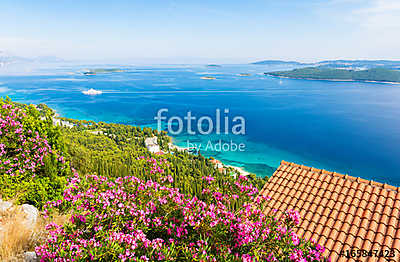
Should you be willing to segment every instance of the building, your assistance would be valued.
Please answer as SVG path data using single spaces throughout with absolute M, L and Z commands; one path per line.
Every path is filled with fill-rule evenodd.
M 161 151 L 160 146 L 159 147 L 157 140 L 159 139 L 156 137 L 150 137 L 145 139 L 145 145 L 149 152 L 153 153 L 157 153 Z
M 282 161 L 279 167 L 264 186 L 260 194 L 267 195 L 271 197 L 263 213 L 270 214 L 276 212 L 276 216 L 281 216 L 286 209 L 293 209 L 298 211 L 302 219 L 296 232 L 302 239 L 313 239 L 326 248 L 325 256 L 330 256 L 333 261 L 400 261 L 400 188 L 363 179 Z M 346 257 L 348 251 L 350 255 L 353 249 L 355 257 L 351 258 Z M 394 253 L 395 257 L 389 257 Z
M 212 159 L 210 160 L 212 164 L 213 163 L 215 167 L 219 169 L 219 168 L 223 168 L 224 167 L 221 161 L 220 161 L 216 159 Z

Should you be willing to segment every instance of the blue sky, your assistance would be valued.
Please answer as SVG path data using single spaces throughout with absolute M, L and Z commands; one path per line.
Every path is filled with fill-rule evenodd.
M 69 59 L 117 61 L 190 62 L 240 63 L 266 59 L 277 59 L 307 61 L 344 58 L 389 59 L 400 59 L 400 35 L 400 0 L 251 0 L 247 1 L 225 0 L 180 1 L 158 0 L 113 0 L 74 1 L 68 0 L 1 0 L 0 5 L 0 50 L 16 55 L 25 56 L 36 56 L 53 55 Z

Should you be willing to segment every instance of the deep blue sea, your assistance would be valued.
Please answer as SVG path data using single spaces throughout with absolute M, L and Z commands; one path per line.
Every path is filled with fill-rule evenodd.
M 186 124 L 182 133 L 174 136 L 175 143 L 186 147 L 188 139 L 191 143 L 202 144 L 201 154 L 209 156 L 214 156 L 225 163 L 242 167 L 261 176 L 268 175 L 283 160 L 361 177 L 400 186 L 400 85 L 354 82 L 338 82 L 282 79 L 265 76 L 264 72 L 283 69 L 256 65 L 224 65 L 220 67 L 209 67 L 202 65 L 137 66 L 117 66 L 103 65 L 72 66 L 71 65 L 16 75 L 0 74 L 0 97 L 10 96 L 14 101 L 29 103 L 44 103 L 53 108 L 63 117 L 157 127 L 157 122 L 154 118 L 160 108 L 169 109 L 162 114 L 166 117 L 161 128 L 166 129 L 168 119 L 174 116 L 183 119 L 189 110 L 197 120 L 201 117 L 208 116 L 216 123 L 216 109 L 221 109 L 221 123 L 225 124 L 224 117 L 228 117 L 229 131 L 233 125 L 233 117 L 242 116 L 245 121 L 245 135 L 219 135 L 214 131 L 208 135 L 188 135 Z M 245 151 L 219 151 L 214 148 L 204 149 L 208 143 L 215 145 L 219 140 L 223 143 L 245 144 Z M 127 71 L 86 76 L 79 73 L 85 68 L 116 68 L 122 68 Z M 101 95 L 91 96 L 81 93 L 91 88 L 102 91 Z M 212 76 L 216 78 L 212 80 L 200 79 L 204 76 Z M 228 114 L 223 113 L 223 109 L 230 109 Z M 193 121 L 194 129 L 197 129 L 196 121 Z M 208 124 L 200 126 L 204 129 L 208 128 Z M 247 72 L 250 76 L 239 76 Z M 179 128 L 175 120 L 173 127 Z

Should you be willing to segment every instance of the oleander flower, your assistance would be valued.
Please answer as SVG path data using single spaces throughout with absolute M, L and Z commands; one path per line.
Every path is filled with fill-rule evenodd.
M 290 221 L 286 217 L 279 219 L 264 215 L 259 207 L 269 198 L 257 197 L 259 191 L 249 184 L 247 179 L 242 177 L 238 178 L 231 192 L 221 192 L 212 178 L 204 178 L 209 188 L 204 200 L 180 193 L 178 189 L 172 186 L 173 181 L 164 175 L 163 166 L 168 164 L 164 159 L 141 158 L 137 160 L 149 163 L 147 172 L 154 174 L 155 179 L 146 181 L 133 176 L 111 178 L 94 175 L 81 176 L 76 174 L 70 179 L 64 192 L 64 200 L 49 202 L 46 206 L 45 213 L 51 215 L 52 210 L 70 208 L 71 218 L 67 225 L 49 225 L 49 238 L 45 244 L 36 248 L 36 252 L 42 261 L 64 261 L 64 259 L 73 258 L 77 261 L 97 260 L 112 261 L 172 261 L 177 260 L 194 261 L 274 261 L 289 259 L 296 261 L 321 261 L 323 249 L 316 245 L 299 239 L 290 226 L 298 219 L 296 212 L 292 210 L 287 211 Z M 237 209 L 230 208 L 229 202 L 235 201 L 238 197 L 248 199 L 248 203 Z

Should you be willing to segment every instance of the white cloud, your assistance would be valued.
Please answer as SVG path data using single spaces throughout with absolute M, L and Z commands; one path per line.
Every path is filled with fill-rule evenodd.
M 315 10 L 321 20 L 325 22 L 326 30 L 332 32 L 332 38 L 327 37 L 329 40 L 325 46 L 328 54 L 344 58 L 387 59 L 400 59 L 398 49 L 400 42 L 400 34 L 398 33 L 400 29 L 400 0 L 331 0 L 327 1 L 321 1 L 319 6 Z
M 352 14 L 360 23 L 360 25 L 371 28 L 379 29 L 400 28 L 400 0 L 373 0 L 369 2 L 368 7 L 363 7 L 353 10 Z
M 399 11 L 400 9 L 400 1 L 396 0 L 376 0 L 371 2 L 372 7 L 362 8 L 357 12 L 362 13 L 372 14 L 389 12 L 396 11 L 396 10 Z

